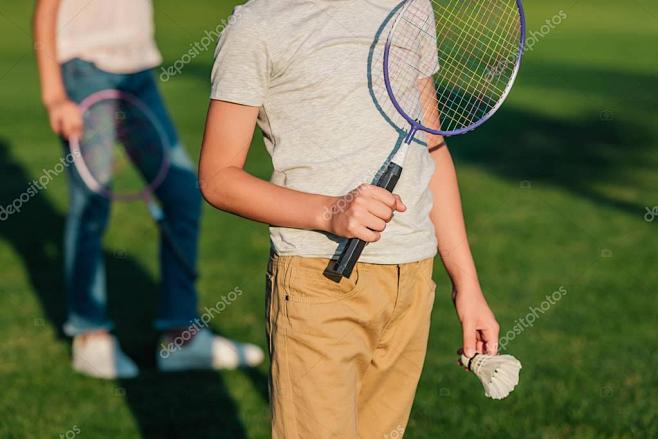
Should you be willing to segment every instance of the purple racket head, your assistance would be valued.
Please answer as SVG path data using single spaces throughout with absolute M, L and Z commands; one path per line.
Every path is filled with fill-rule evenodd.
M 449 136 L 466 133 L 483 124 L 498 110 L 509 93 L 518 73 L 525 43 L 525 14 L 520 0 L 406 0 L 396 13 L 385 45 L 383 57 L 383 76 L 388 95 L 394 107 L 411 126 L 411 133 L 421 130 L 431 134 Z
M 118 90 L 103 90 L 89 96 L 79 105 L 83 115 L 83 133 L 80 138 L 70 139 L 69 143 L 75 166 L 80 176 L 89 189 L 110 199 L 128 201 L 148 198 L 164 180 L 169 168 L 167 137 L 164 130 L 156 117 L 148 106 L 134 95 Z

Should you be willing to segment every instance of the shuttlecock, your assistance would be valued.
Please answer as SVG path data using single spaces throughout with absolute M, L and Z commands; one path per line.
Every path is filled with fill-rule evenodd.
M 473 357 L 470 358 L 462 354 L 460 360 L 461 365 L 474 373 L 480 380 L 484 386 L 485 396 L 494 399 L 504 399 L 515 387 L 519 381 L 519 373 L 522 366 L 520 362 L 514 357 L 510 355 L 488 355 L 476 353 Z

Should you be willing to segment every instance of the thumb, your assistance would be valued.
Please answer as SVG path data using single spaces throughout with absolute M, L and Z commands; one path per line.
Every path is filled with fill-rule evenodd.
M 77 118 L 77 114 L 76 117 L 72 117 L 69 127 L 69 137 L 71 137 L 80 138 L 82 134 L 83 130 L 82 119 L 78 117 Z
M 476 352 L 476 330 L 475 325 L 468 322 L 462 323 L 463 341 L 463 351 L 466 356 L 470 358 L 474 356 Z
M 61 119 L 58 115 L 54 114 L 50 114 L 49 117 L 50 125 L 52 130 L 55 134 L 60 135 L 62 134 L 62 123 Z
M 394 194 L 396 201 L 395 211 L 403 212 L 407 210 L 407 208 L 406 206 L 401 199 L 399 195 L 395 194 Z

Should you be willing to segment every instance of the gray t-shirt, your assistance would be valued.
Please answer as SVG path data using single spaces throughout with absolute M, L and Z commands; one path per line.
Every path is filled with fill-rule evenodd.
M 395 145 L 402 141 L 407 125 L 392 111 L 381 80 L 381 56 L 378 52 L 387 37 L 382 25 L 400 0 L 252 0 L 234 11 L 233 18 L 218 43 L 212 75 L 212 99 L 260 107 L 258 124 L 263 133 L 266 147 L 272 158 L 274 171 L 271 180 L 274 184 L 305 192 L 335 196 L 344 195 L 362 183 L 371 183 Z M 437 246 L 433 226 L 429 217 L 433 201 L 428 186 L 434 171 L 434 164 L 425 146 L 414 142 L 407 156 L 401 178 L 395 190 L 409 208 L 405 213 L 396 213 L 379 241 L 367 246 L 360 260 L 364 262 L 390 264 L 413 262 L 435 256 Z M 277 227 L 270 227 L 271 240 L 277 254 L 332 258 L 341 250 L 346 240 L 323 232 Z M 373 44 L 378 33 L 383 34 L 381 43 Z

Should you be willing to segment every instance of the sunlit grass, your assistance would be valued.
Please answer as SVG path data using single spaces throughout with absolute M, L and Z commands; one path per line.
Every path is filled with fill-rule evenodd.
M 482 282 L 504 333 L 561 286 L 569 292 L 506 347 L 524 363 L 520 388 L 502 403 L 485 400 L 479 382 L 454 365 L 461 336 L 450 300 L 450 286 L 438 262 L 436 266 L 437 295 L 428 355 L 407 435 L 411 438 L 527 437 L 532 438 L 658 437 L 658 387 L 656 334 L 658 219 L 645 221 L 645 208 L 658 205 L 656 81 L 658 26 L 644 8 L 657 9 L 649 1 L 545 2 L 535 0 L 526 2 L 532 30 L 562 8 L 570 17 L 537 45 L 527 57 L 517 86 L 501 113 L 477 133 L 449 141 L 459 167 L 466 216 Z M 167 437 L 268 438 L 269 432 L 265 365 L 254 372 L 159 374 L 154 369 L 155 334 L 150 326 L 157 294 L 157 246 L 155 230 L 142 203 L 116 204 L 105 240 L 112 313 L 127 351 L 143 367 L 143 377 L 133 382 L 102 382 L 74 374 L 69 367 L 69 345 L 56 328 L 63 311 L 61 236 L 66 204 L 66 178 L 60 175 L 19 213 L 0 223 L 0 383 L 0 438 L 58 437 L 78 426 L 82 437 Z M 0 206 L 8 204 L 61 156 L 61 147 L 49 130 L 39 99 L 29 34 L 30 1 L 0 5 L 0 179 Z M 265 346 L 263 280 L 269 245 L 267 228 L 205 207 L 201 248 L 201 306 L 212 306 L 237 285 L 246 293 L 211 323 L 215 331 Z M 161 85 L 184 144 L 196 160 L 208 102 L 211 49 L 189 65 L 183 74 Z M 156 2 L 159 41 L 168 65 L 229 13 L 233 2 L 181 2 L 166 0 Z M 271 169 L 260 138 L 255 140 L 247 168 L 266 179 Z

